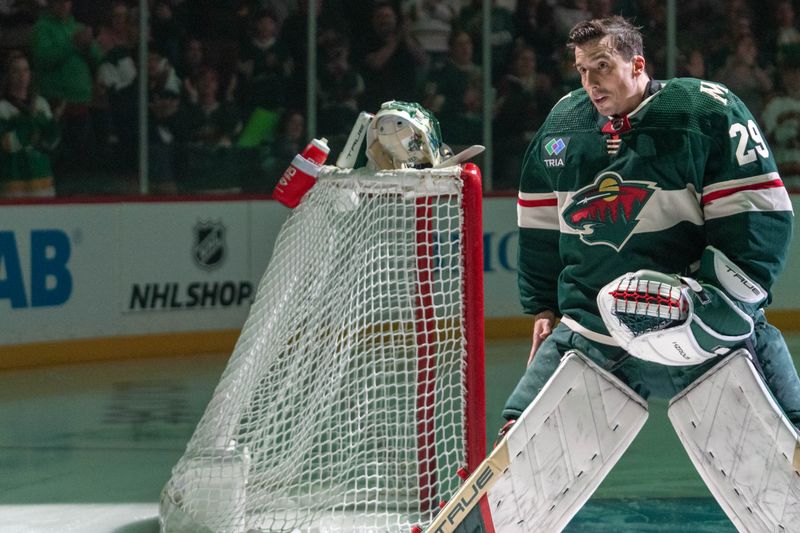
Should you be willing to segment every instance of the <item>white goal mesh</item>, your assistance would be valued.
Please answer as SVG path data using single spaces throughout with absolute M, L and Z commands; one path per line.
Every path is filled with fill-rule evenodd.
M 161 519 L 163 531 L 222 532 L 273 531 L 410 531 L 412 526 L 429 522 L 439 503 L 458 488 L 457 469 L 483 457 L 482 321 L 473 330 L 465 309 L 482 314 L 481 281 L 466 279 L 472 260 L 480 278 L 482 235 L 465 229 L 464 180 L 460 167 L 439 170 L 347 171 L 324 166 L 322 177 L 285 222 L 237 345 L 206 410 L 162 494 Z M 465 239 L 481 239 L 477 246 L 465 246 Z M 473 288 L 470 303 L 464 291 Z

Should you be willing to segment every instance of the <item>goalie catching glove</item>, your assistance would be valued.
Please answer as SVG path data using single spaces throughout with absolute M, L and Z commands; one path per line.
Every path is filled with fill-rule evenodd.
M 601 316 L 612 337 L 631 355 L 644 360 L 667 365 L 694 365 L 727 353 L 743 343 L 753 332 L 753 320 L 751 316 L 766 299 L 766 292 L 720 251 L 709 245 L 704 251 L 696 279 L 688 277 L 645 270 L 624 274 L 601 289 L 597 301 Z

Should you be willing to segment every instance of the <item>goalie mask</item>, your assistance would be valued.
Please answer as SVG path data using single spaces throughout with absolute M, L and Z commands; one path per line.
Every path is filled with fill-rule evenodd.
M 436 165 L 441 161 L 444 152 L 438 120 L 429 111 L 417 104 L 397 101 L 384 102 L 367 129 L 367 155 L 369 160 L 376 169 L 417 168 Z

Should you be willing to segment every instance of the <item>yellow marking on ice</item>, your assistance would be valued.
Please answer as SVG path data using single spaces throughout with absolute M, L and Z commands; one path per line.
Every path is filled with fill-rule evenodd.
M 83 339 L 0 346 L 0 370 L 16 368 L 24 368 L 76 363 L 153 357 L 178 356 L 212 353 L 231 353 L 239 334 L 239 330 L 226 330 L 204 331 Z

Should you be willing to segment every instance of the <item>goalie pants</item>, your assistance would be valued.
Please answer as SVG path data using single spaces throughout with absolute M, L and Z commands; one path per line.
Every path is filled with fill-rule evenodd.
M 571 349 L 578 350 L 603 368 L 614 374 L 645 399 L 650 397 L 670 399 L 693 382 L 720 361 L 722 357 L 712 359 L 700 365 L 686 366 L 668 366 L 637 359 L 618 347 L 593 342 L 560 323 L 539 347 L 532 362 L 508 399 L 502 414 L 507 419 L 516 419 L 544 386 L 557 367 L 562 356 Z M 767 322 L 762 311 L 755 316 L 755 328 L 752 341 L 763 376 L 768 387 L 792 423 L 800 429 L 800 380 L 781 332 Z

